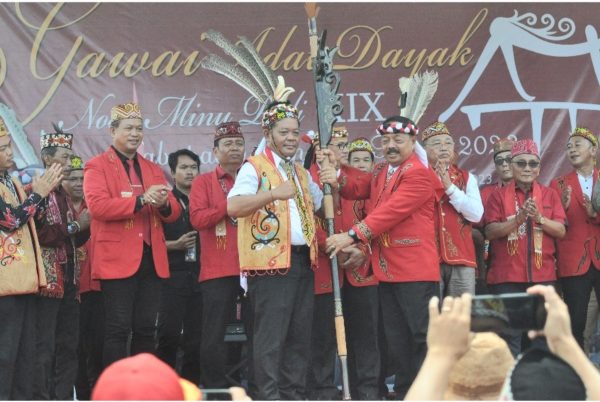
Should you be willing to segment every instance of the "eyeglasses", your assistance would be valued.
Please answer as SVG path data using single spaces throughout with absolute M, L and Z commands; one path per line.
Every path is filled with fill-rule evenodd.
M 514 161 L 511 163 L 513 163 L 519 167 L 521 169 L 523 169 L 527 167 L 528 165 L 531 169 L 535 169 L 539 167 L 541 162 L 533 160 L 527 161 L 521 160 L 517 161 Z
M 454 142 L 434 142 L 426 145 L 434 149 L 449 148 L 453 148 L 454 146 Z
M 338 143 L 333 145 L 337 146 L 340 151 L 342 151 L 346 149 L 347 149 L 349 144 L 347 142 L 345 143 Z
M 506 157 L 504 158 L 496 158 L 494 161 L 495 165 L 497 166 L 501 166 L 505 163 L 510 164 L 512 160 L 512 158 L 510 157 Z

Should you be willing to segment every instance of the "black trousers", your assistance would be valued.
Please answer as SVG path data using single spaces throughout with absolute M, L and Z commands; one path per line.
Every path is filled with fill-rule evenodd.
M 33 400 L 33 379 L 32 374 L 34 367 L 35 353 L 36 295 L 19 295 L 15 296 L 0 296 L 0 400 Z
M 200 351 L 202 307 L 202 298 L 197 277 L 197 272 L 181 271 L 171 271 L 171 277 L 163 281 L 158 320 L 158 344 L 156 353 L 158 357 L 177 370 L 177 361 L 178 349 L 182 351 L 180 371 L 182 377 L 195 384 L 200 384 Z
M 574 336 L 581 347 L 584 348 L 584 338 L 583 334 L 586 326 L 587 314 L 591 291 L 594 290 L 596 294 L 597 300 L 600 300 L 600 272 L 592 264 L 585 275 L 561 278 L 560 280 L 565 301 L 568 307 L 571 320 L 572 331 Z
M 530 341 L 526 333 L 520 330 L 508 329 L 499 334 L 507 343 L 515 359 L 520 353 L 531 345 L 541 348 L 548 348 L 544 338 L 537 338 L 532 341 Z M 543 283 L 504 283 L 491 285 L 487 285 L 489 290 L 492 294 L 517 293 L 523 293 L 530 287 L 536 284 L 549 285 L 554 285 L 554 282 L 545 282 Z
M 226 324 L 232 323 L 235 319 L 237 297 L 240 293 L 240 276 L 231 276 L 208 280 L 200 283 L 202 295 L 202 339 L 200 349 L 202 359 L 200 364 L 204 388 L 226 388 L 231 386 L 226 378 L 229 346 L 224 342 Z
M 378 343 L 379 303 L 378 286 L 355 287 L 346 281 L 342 289 L 348 357 L 348 366 L 351 398 L 357 400 L 376 400 L 381 399 L 379 388 L 379 381 L 381 361 Z
M 105 320 L 104 301 L 102 293 L 98 291 L 90 291 L 81 294 L 80 315 L 78 358 L 78 373 L 75 387 L 78 400 L 89 400 L 91 396 L 91 391 L 103 369 L 102 359 L 103 355 L 104 331 Z
M 145 247 L 139 269 L 133 276 L 124 279 L 102 280 L 101 282 L 105 305 L 106 319 L 103 358 L 104 367 L 127 356 L 145 352 L 155 353 L 155 326 L 160 300 L 161 280 L 156 274 L 150 248 Z M 128 342 L 130 334 L 132 334 L 130 352 L 128 354 Z
M 257 398 L 261 400 L 300 400 L 306 397 L 305 387 L 308 364 L 313 314 L 314 292 L 314 275 L 310 267 L 310 261 L 308 250 L 302 253 L 292 252 L 290 270 L 284 275 L 274 275 L 252 276 L 248 278 L 249 294 L 253 315 L 253 375 L 258 394 Z
M 426 340 L 428 325 L 428 302 L 434 296 L 439 295 L 439 282 L 416 282 L 394 283 L 381 282 L 379 286 L 380 301 L 384 320 L 384 329 L 388 345 L 388 356 L 395 368 L 396 378 L 394 387 L 397 399 L 404 399 L 422 364 L 427 350 Z
M 65 400 L 73 398 L 73 391 L 77 376 L 78 368 L 78 359 L 77 352 L 79 336 L 79 302 L 76 298 L 77 289 L 71 280 L 66 280 L 64 295 L 62 299 L 38 296 L 36 302 L 37 307 L 36 328 L 36 352 L 34 378 L 34 392 L 33 399 L 45 400 L 52 399 Z
M 333 293 L 314 295 L 314 305 L 311 342 L 311 348 L 309 368 L 307 374 L 307 396 L 309 400 L 334 400 L 339 399 L 339 393 L 337 388 L 334 383 L 337 354 L 337 348 L 334 318 L 335 318 L 334 300 Z

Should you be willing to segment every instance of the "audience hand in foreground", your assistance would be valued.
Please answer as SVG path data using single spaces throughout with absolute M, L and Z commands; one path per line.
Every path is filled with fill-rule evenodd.
M 558 295 L 553 286 L 536 285 L 527 289 L 527 293 L 541 295 L 545 298 L 545 306 L 547 313 L 547 318 L 543 331 L 529 331 L 529 337 L 545 336 L 549 347 L 552 352 L 565 361 L 575 370 L 580 377 L 586 388 L 588 400 L 600 400 L 600 373 L 590 361 L 580 347 L 572 334 L 571 327 L 570 318 L 567 306 L 564 302 Z
M 471 294 L 465 293 L 459 298 L 446 297 L 443 301 L 441 311 L 438 310 L 439 300 L 436 296 L 429 301 L 429 325 L 427 339 L 428 351 L 433 354 L 443 356 L 457 360 L 465 354 L 468 350 L 470 342 L 471 302 L 472 298 Z
M 441 400 L 447 387 L 449 376 L 455 364 L 469 349 L 471 338 L 470 328 L 471 316 L 471 306 L 472 296 L 466 292 L 459 298 L 446 297 L 443 302 L 441 312 L 438 310 L 439 301 L 438 297 L 433 297 L 429 303 L 429 324 L 427 338 L 428 351 L 422 366 L 415 380 L 406 395 L 405 400 Z

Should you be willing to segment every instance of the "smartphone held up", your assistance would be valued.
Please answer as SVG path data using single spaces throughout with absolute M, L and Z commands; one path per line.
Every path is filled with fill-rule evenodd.
M 546 319 L 546 311 L 544 305 L 544 298 L 539 295 L 532 295 L 525 293 L 510 293 L 498 295 L 484 295 L 474 296 L 472 300 L 471 319 L 471 330 L 475 332 L 500 332 L 507 329 L 526 331 L 531 330 L 539 330 L 543 329 Z

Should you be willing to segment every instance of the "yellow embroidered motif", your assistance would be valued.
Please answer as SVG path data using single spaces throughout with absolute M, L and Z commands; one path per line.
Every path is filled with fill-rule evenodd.
M 293 166 L 291 162 L 284 162 L 284 165 L 288 179 L 292 182 L 295 190 L 295 199 L 300 217 L 302 225 L 302 230 L 307 244 L 311 244 L 313 239 L 315 235 L 315 230 L 313 222 L 309 219 L 305 203 L 302 195 L 294 178 Z

